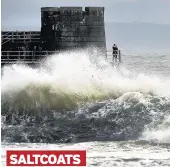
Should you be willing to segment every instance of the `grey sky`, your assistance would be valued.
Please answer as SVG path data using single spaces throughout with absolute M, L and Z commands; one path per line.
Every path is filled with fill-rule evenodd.
M 2 0 L 2 29 L 12 29 L 10 28 L 16 29 L 16 28 L 20 29 L 28 27 L 32 27 L 32 29 L 39 29 L 40 23 L 40 8 L 44 6 L 101 6 L 105 6 L 105 21 L 108 22 L 149 22 L 161 24 L 170 24 L 170 0 Z

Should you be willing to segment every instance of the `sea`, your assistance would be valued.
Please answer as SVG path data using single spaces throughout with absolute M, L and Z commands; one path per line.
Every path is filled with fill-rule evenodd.
M 21 64 L 15 64 L 3 67 L 1 81 L 2 88 L 1 93 L 2 102 L 1 107 L 1 131 L 2 161 L 1 166 L 5 166 L 6 150 L 11 149 L 41 149 L 45 150 L 64 149 L 83 149 L 87 150 L 87 167 L 95 167 L 166 167 L 170 166 L 170 52 L 163 53 L 145 52 L 135 53 L 122 51 L 122 62 L 115 64 L 111 63 L 112 59 L 106 59 L 94 49 L 93 52 L 83 50 L 57 53 L 42 61 L 38 67 L 34 68 Z

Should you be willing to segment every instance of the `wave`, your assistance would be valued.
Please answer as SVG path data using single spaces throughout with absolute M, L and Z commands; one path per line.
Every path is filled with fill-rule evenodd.
M 95 56 L 84 51 L 79 51 L 75 52 L 67 52 L 54 55 L 45 60 L 37 69 L 21 65 L 15 65 L 4 67 L 2 77 L 2 136 L 3 140 L 11 141 L 30 142 L 70 142 L 96 140 L 123 140 L 136 139 L 142 136 L 147 140 L 155 137 L 149 137 L 146 133 L 151 131 L 159 125 L 160 121 L 163 127 L 165 127 L 163 123 L 166 122 L 165 117 L 169 116 L 170 100 L 170 92 L 169 90 L 170 80 L 161 79 L 156 76 L 148 76 L 144 74 L 133 74 L 122 66 L 114 67 L 101 56 Z

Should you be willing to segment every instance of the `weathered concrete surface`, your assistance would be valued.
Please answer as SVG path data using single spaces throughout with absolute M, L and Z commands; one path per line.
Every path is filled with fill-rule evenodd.
M 85 7 L 85 9 L 83 12 L 82 7 L 67 7 L 53 8 L 55 9 L 48 7 L 50 8 L 41 8 L 41 12 L 42 16 L 41 21 L 41 38 L 44 51 L 45 50 L 58 50 L 74 48 L 80 48 L 90 46 L 94 46 L 106 51 L 105 29 L 104 22 L 104 8 L 102 7 Z

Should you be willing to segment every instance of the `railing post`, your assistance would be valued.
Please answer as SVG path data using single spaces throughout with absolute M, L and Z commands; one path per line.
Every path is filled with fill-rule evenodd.
M 119 63 L 121 63 L 121 51 L 119 49 Z
M 24 44 L 25 42 L 25 30 L 24 32 Z
M 9 52 L 7 50 L 7 58 L 9 62 Z
M 23 61 L 25 61 L 26 53 L 25 49 L 23 52 Z
M 12 42 L 14 42 L 13 35 L 13 30 L 12 33 Z
M 31 41 L 31 30 L 30 32 L 30 43 Z
M 117 63 L 118 59 L 118 49 L 115 53 L 115 63 Z

